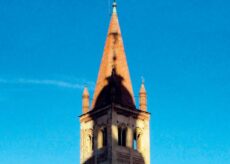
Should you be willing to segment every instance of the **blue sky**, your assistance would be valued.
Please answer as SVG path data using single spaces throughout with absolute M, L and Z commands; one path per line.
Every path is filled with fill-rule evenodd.
M 148 109 L 151 114 L 151 163 L 162 164 L 194 164 L 225 164 L 230 163 L 230 46 L 230 2 L 226 0 L 163 0 L 159 1 L 145 0 L 140 1 L 136 0 L 124 1 L 118 0 L 118 9 L 120 22 L 135 95 L 138 95 L 142 75 L 145 79 L 148 96 Z M 96 1 L 60 0 L 0 0 L 0 164 L 48 164 L 52 163 L 61 164 L 70 164 L 79 163 L 79 122 L 78 117 L 81 113 L 81 95 L 83 86 L 88 84 L 92 96 L 94 84 L 96 80 L 109 22 L 111 9 L 111 1 L 105 0 Z

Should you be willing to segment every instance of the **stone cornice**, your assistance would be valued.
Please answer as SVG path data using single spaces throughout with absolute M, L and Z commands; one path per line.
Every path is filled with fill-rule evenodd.
M 150 116 L 150 113 L 148 112 L 137 109 L 130 108 L 121 106 L 122 105 L 116 104 L 112 104 L 105 107 L 91 110 L 87 113 L 84 114 L 78 117 L 80 117 L 80 122 L 86 122 L 92 120 L 94 120 L 94 118 L 97 118 L 109 112 L 107 111 L 113 110 L 120 114 L 124 115 L 128 117 L 131 116 L 135 118 L 147 120 L 149 120 Z

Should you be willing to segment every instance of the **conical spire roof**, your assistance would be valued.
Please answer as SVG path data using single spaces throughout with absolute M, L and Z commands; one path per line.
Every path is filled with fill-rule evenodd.
M 146 94 L 146 91 L 144 83 L 142 81 L 141 87 L 139 93 L 142 94 Z
M 84 87 L 83 94 L 81 95 L 85 96 L 89 96 L 88 88 L 86 87 Z
M 129 71 L 125 53 L 122 37 L 118 19 L 116 7 L 116 2 L 114 2 L 113 5 L 113 12 L 112 14 L 108 32 L 103 55 L 101 62 L 100 68 L 99 70 L 97 82 L 95 88 L 93 100 L 92 104 L 92 108 L 94 108 L 100 94 L 105 87 L 108 86 L 108 78 L 112 76 L 113 69 L 115 69 L 118 76 L 122 78 L 121 83 L 122 85 L 127 91 L 130 96 L 129 99 L 132 99 L 132 103 L 134 104 L 134 99 L 132 86 Z M 122 97 L 123 101 L 125 101 L 125 97 Z

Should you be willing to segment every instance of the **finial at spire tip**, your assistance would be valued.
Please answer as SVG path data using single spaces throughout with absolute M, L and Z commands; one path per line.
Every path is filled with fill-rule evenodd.
M 116 0 L 113 1 L 113 7 L 112 5 L 113 9 L 113 13 L 117 13 L 117 9 L 116 11 L 117 5 Z
M 141 77 L 142 83 L 143 85 L 145 82 L 145 80 L 143 76 Z

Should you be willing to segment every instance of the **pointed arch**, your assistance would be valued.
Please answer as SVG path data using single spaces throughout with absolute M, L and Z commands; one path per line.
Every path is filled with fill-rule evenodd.
M 138 128 L 135 128 L 133 135 L 133 149 L 140 151 L 142 148 L 142 140 L 143 130 L 141 128 L 137 127 Z
M 121 146 L 122 146 L 126 147 L 127 143 L 126 145 L 127 137 L 127 126 L 124 124 L 120 124 L 122 125 L 118 125 L 118 145 Z
M 107 127 L 105 126 L 103 126 L 98 129 L 97 141 L 97 145 L 99 146 L 97 146 L 99 150 L 100 149 L 103 148 L 107 146 Z

